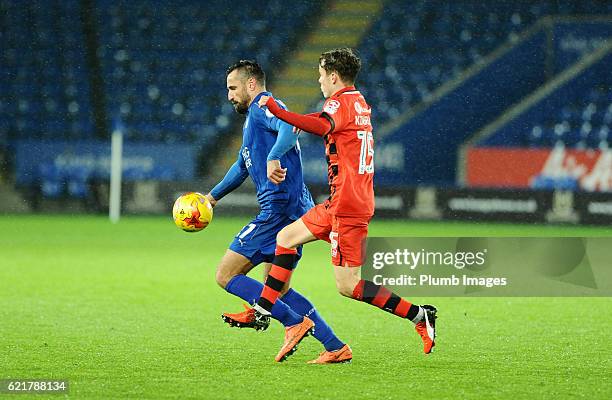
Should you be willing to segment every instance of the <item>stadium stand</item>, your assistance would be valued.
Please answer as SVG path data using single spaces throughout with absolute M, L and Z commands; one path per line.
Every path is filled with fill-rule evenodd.
M 274 0 L 260 4 L 244 0 L 233 2 L 231 7 L 221 1 L 203 3 L 190 1 L 168 2 L 160 1 L 139 2 L 102 0 L 90 1 L 35 1 L 23 3 L 0 0 L 0 147 L 7 147 L 16 140 L 85 141 L 95 139 L 107 140 L 112 130 L 121 128 L 127 141 L 161 143 L 189 143 L 199 148 L 210 145 L 232 129 L 233 107 L 227 102 L 224 78 L 226 66 L 242 58 L 255 58 L 268 70 L 284 61 L 282 55 L 302 33 L 295 26 L 307 26 L 307 19 L 317 14 L 323 2 L 315 0 L 296 3 L 292 8 L 292 18 L 286 18 L 286 9 L 281 0 Z M 68 196 L 82 198 L 88 196 L 88 182 L 100 174 L 94 167 L 41 163 L 34 173 L 42 194 L 50 198 Z M 172 171 L 155 168 L 146 174 L 128 169 L 124 174 L 124 179 L 174 179 Z M 101 99 L 102 108 L 96 110 L 95 103 Z M 98 70 L 90 69 L 92 57 Z M 98 119 L 106 123 L 96 125 Z
M 531 130 L 526 133 L 526 144 L 530 147 L 551 147 L 557 145 L 581 149 L 588 148 L 608 148 L 612 140 L 610 133 L 612 126 L 612 86 L 609 84 L 588 88 L 584 96 L 572 100 L 558 110 L 557 115 L 552 115 L 544 121 L 535 121 Z
M 357 47 L 374 22 L 378 20 L 383 9 L 384 0 L 335 0 L 326 5 L 320 18 L 300 42 L 298 47 L 291 53 L 287 54 L 288 60 L 285 68 L 281 71 L 277 71 L 277 76 L 271 89 L 276 97 L 283 100 L 293 112 L 303 113 L 307 112 L 313 104 L 321 99 L 321 92 L 317 77 L 316 64 L 321 54 L 330 49 L 340 47 Z
M 266 68 L 281 61 L 281 53 L 300 35 L 295 26 L 303 26 L 307 17 L 316 13 L 322 2 L 316 1 L 299 2 L 292 9 L 292 19 L 286 18 L 282 1 L 274 0 L 260 4 L 247 1 L 232 2 L 232 8 L 219 1 L 214 4 L 183 1 L 170 4 L 162 1 L 142 2 L 100 0 L 94 3 L 94 29 L 98 34 L 98 54 L 105 87 L 93 94 L 106 99 L 105 117 L 109 127 L 116 128 L 121 122 L 129 140 L 204 143 L 228 128 L 231 109 L 225 98 L 225 86 L 222 80 L 227 65 L 239 58 L 257 58 Z M 82 20 L 82 1 L 37 1 L 18 3 L 1 0 L 0 5 L 0 20 L 1 24 L 0 57 L 3 68 L 0 80 L 0 143 L 19 138 L 92 139 L 95 129 L 92 112 L 92 77 L 87 65 L 87 49 Z M 277 33 L 263 40 L 271 32 Z
M 20 138 L 63 139 L 90 138 L 94 131 L 93 117 L 90 102 L 91 91 L 89 81 L 89 72 L 85 61 L 85 45 L 80 24 L 79 2 L 45 1 L 20 2 L 0 1 L 0 62 L 2 66 L 0 73 L 0 138 L 0 142 Z
M 208 148 L 226 134 L 237 131 L 232 107 L 226 100 L 223 78 L 226 66 L 239 58 L 257 58 L 274 80 L 299 41 L 308 44 L 294 58 L 308 67 L 295 74 L 300 79 L 310 79 L 311 59 L 332 40 L 357 40 L 366 31 L 359 47 L 364 66 L 358 84 L 375 110 L 373 120 L 376 129 L 394 120 L 406 122 L 401 116 L 432 98 L 432 94 L 449 82 L 462 79 L 501 45 L 521 43 L 520 35 L 545 15 L 593 15 L 612 14 L 612 2 L 596 0 L 572 1 L 500 2 L 493 7 L 467 0 L 441 2 L 388 0 L 360 10 L 352 10 L 367 2 L 337 1 L 328 5 L 319 0 L 292 3 L 291 18 L 287 18 L 287 5 L 280 0 L 259 4 L 243 0 L 228 5 L 220 0 L 206 3 L 182 0 L 171 4 L 160 0 L 144 2 L 100 0 L 15 2 L 0 0 L 0 149 L 19 139 L 80 140 L 107 139 L 112 129 L 122 127 L 129 141 L 169 144 L 186 143 Z M 608 146 L 612 115 L 609 81 L 607 86 L 585 84 L 581 95 L 570 99 L 555 112 L 529 122 L 528 129 L 517 136 L 521 147 L 546 147 L 562 143 L 567 147 L 588 148 Z M 382 145 L 404 146 L 406 164 L 397 168 L 412 172 L 393 175 L 403 184 L 428 183 L 452 185 L 454 175 L 455 147 L 481 127 L 471 121 L 465 132 L 449 132 L 448 123 L 428 137 L 427 149 L 442 146 L 444 151 L 428 152 L 448 160 L 422 159 L 415 169 L 411 141 L 422 130 L 396 126 Z M 46 177 L 48 196 L 66 192 L 82 197 L 90 171 L 56 171 L 50 166 L 39 166 L 39 178 Z M 319 172 L 320 154 L 308 147 L 317 138 L 304 138 L 304 161 Z M 570 53 L 554 67 L 549 79 L 582 55 Z M 511 104 L 504 104 L 479 124 L 483 125 L 503 112 Z M 312 32 L 314 39 L 308 37 L 312 22 L 320 21 L 321 32 Z M 369 22 L 347 33 L 345 28 L 367 18 Z M 138 172 L 126 171 L 126 177 L 151 178 Z M 339 20 L 337 16 L 346 14 L 351 18 Z M 311 84 L 319 97 L 315 80 Z M 457 99 L 446 95 L 447 103 Z M 584 52 L 594 51 L 591 43 Z
M 374 122 L 380 125 L 398 116 L 406 110 L 430 98 L 432 93 L 446 82 L 458 77 L 462 72 L 507 41 L 515 41 L 520 33 L 544 15 L 586 15 L 612 13 L 612 3 L 594 0 L 551 2 L 498 2 L 493 9 L 488 3 L 465 0 L 441 3 L 422 0 L 409 2 L 394 0 L 386 2 L 381 18 L 373 26 L 359 48 L 365 67 L 360 78 L 360 87 L 377 111 L 373 116 Z
M 320 4 L 316 2 L 298 2 L 292 9 L 292 19 L 286 18 L 282 2 L 278 0 L 262 3 L 246 1 L 233 2 L 231 8 L 219 1 L 218 7 L 196 2 L 173 2 L 155 1 L 155 5 L 125 1 L 98 0 L 96 9 L 98 25 L 100 29 L 100 45 L 98 52 L 101 59 L 107 98 L 107 113 L 111 126 L 121 119 L 126 127 L 128 138 L 170 142 L 185 141 L 204 144 L 228 128 L 233 109 L 226 99 L 223 77 L 227 66 L 239 58 L 256 58 L 265 68 L 281 61 L 281 54 L 288 44 L 292 43 L 299 33 L 295 26 L 301 26 Z

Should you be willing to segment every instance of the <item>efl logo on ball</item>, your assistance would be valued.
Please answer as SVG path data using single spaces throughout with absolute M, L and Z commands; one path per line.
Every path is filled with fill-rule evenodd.
M 203 230 L 212 221 L 213 215 L 213 210 L 212 206 L 208 200 L 203 194 L 195 192 L 190 192 L 182 195 L 175 201 L 173 208 L 173 218 L 177 227 L 187 232 L 197 232 Z

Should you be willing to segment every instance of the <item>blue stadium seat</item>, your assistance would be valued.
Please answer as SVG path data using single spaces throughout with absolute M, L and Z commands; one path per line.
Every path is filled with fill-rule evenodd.
M 89 181 L 93 173 L 93 169 L 89 167 L 79 165 L 68 168 L 63 171 L 66 179 L 68 193 L 71 197 L 78 198 L 84 198 L 88 197 L 90 193 L 89 188 Z
M 63 178 L 59 170 L 52 164 L 45 164 L 40 165 L 38 171 L 41 191 L 44 197 L 52 198 L 56 198 L 62 196 L 64 192 L 64 183 Z

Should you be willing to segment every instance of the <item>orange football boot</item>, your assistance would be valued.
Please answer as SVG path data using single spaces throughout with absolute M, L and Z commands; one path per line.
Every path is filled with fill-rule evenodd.
M 350 347 L 345 344 L 341 349 L 334 351 L 325 351 L 320 354 L 318 358 L 314 360 L 308 361 L 308 364 L 322 364 L 345 363 L 350 363 L 352 359 L 352 351 Z
M 420 335 L 424 345 L 423 350 L 425 354 L 429 354 L 432 350 L 435 345 L 435 338 L 436 334 L 435 329 L 435 325 L 437 309 L 430 305 L 423 305 L 424 315 L 422 319 L 416 324 L 415 329 L 419 335 Z
M 269 317 L 261 314 L 257 315 L 254 309 L 250 307 L 245 304 L 243 304 L 245 311 L 238 313 L 233 314 L 229 313 L 225 313 L 221 316 L 224 322 L 228 323 L 231 327 L 246 328 L 253 328 L 256 330 L 266 330 L 269 325 Z
M 306 316 L 302 322 L 293 326 L 286 328 L 284 344 L 275 358 L 275 362 L 283 362 L 297 350 L 297 346 L 303 339 L 313 332 L 314 322 Z

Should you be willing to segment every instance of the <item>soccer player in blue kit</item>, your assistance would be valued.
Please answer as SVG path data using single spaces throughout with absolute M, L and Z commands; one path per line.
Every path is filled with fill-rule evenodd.
M 238 113 L 246 115 L 243 130 L 243 142 L 236 162 L 232 165 L 223 179 L 206 195 L 213 206 L 226 195 L 238 187 L 250 176 L 257 190 L 257 198 L 261 212 L 237 234 L 217 267 L 216 282 L 228 292 L 241 298 L 252 305 L 256 304 L 264 285 L 260 282 L 245 275 L 259 264 L 267 263 L 266 276 L 270 269 L 270 263 L 278 253 L 275 236 L 282 228 L 298 219 L 315 204 L 303 180 L 300 148 L 292 127 L 258 106 L 259 97 L 273 95 L 266 91 L 264 71 L 255 61 L 242 60 L 228 67 L 227 74 L 228 99 Z M 309 300 L 293 289 L 289 289 L 289 282 L 280 290 L 281 296 L 272 309 L 272 316 L 286 327 L 285 341 L 275 360 L 280 363 L 294 352 L 305 331 L 309 332 L 324 345 L 326 352 L 351 351 L 349 347 L 339 340 Z M 258 321 L 251 307 L 244 312 L 236 314 L 223 314 L 222 319 L 232 326 L 265 329 L 265 325 Z M 298 261 L 301 256 L 301 246 L 298 250 Z M 310 362 L 316 363 L 320 358 Z

